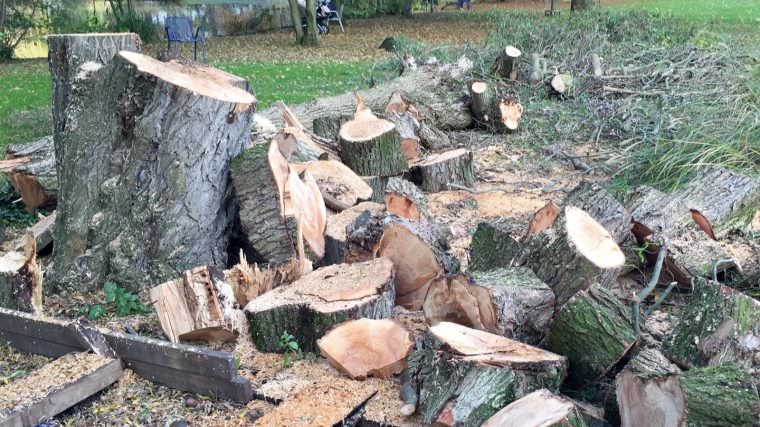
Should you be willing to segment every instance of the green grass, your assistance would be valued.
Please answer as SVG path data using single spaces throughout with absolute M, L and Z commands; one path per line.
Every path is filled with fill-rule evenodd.
M 43 60 L 31 60 L 27 61 L 16 61 L 0 65 L 0 154 L 4 153 L 6 145 L 10 144 L 30 142 L 39 137 L 51 134 L 52 126 L 50 109 L 51 95 L 51 82 L 47 62 Z
M 637 8 L 650 11 L 671 13 L 675 16 L 698 21 L 714 20 L 726 23 L 744 23 L 758 26 L 756 19 L 760 19 L 760 1 L 754 0 L 634 0 L 629 3 L 618 7 L 629 8 Z

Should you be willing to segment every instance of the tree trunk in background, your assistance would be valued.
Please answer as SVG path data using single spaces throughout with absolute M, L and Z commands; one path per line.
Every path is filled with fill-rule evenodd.
M 572 0 L 571 5 L 571 10 L 574 11 L 579 11 L 588 10 L 592 8 L 595 4 L 595 0 Z
M 294 30 L 296 38 L 296 43 L 301 44 L 304 36 L 303 31 L 301 24 L 302 19 L 299 7 L 297 0 L 289 0 L 289 4 L 290 8 L 291 18 L 293 22 Z
M 246 81 L 215 69 L 161 62 L 133 52 L 120 52 L 105 66 L 88 63 L 68 72 L 77 77 L 69 93 L 64 127 L 56 137 L 56 154 L 59 159 L 59 194 L 55 232 L 56 241 L 65 243 L 54 247 L 51 281 L 60 288 L 92 289 L 111 279 L 130 289 L 152 286 L 177 276 L 177 272 L 201 265 L 224 265 L 233 215 L 232 190 L 229 175 L 229 161 L 249 144 L 255 97 L 244 90 Z
M 404 0 L 403 8 L 401 13 L 405 16 L 411 16 L 412 12 L 412 8 L 413 6 L 414 0 Z
M 306 46 L 319 46 L 319 36 L 317 27 L 316 22 L 316 0 L 306 0 L 306 32 L 301 43 Z

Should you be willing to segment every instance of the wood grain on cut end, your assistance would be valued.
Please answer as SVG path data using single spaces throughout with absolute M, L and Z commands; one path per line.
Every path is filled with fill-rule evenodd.
M 572 207 L 565 208 L 566 220 L 566 231 L 571 242 L 575 245 L 579 252 L 595 265 L 600 268 L 608 269 L 621 267 L 625 262 L 625 256 L 615 241 L 607 230 L 597 222 L 586 212 L 578 208 Z

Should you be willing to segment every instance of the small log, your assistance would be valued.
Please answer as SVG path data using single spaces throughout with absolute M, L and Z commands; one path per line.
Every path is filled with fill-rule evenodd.
M 9 180 L 21 197 L 28 211 L 33 212 L 38 208 L 49 207 L 55 204 L 58 190 L 58 186 L 53 137 L 47 136 L 29 144 L 21 145 L 9 145 L 6 151 L 6 161 L 0 161 L 0 171 L 8 175 Z
M 245 307 L 245 312 L 250 323 L 250 330 L 257 349 L 263 352 L 279 351 L 279 339 L 283 332 L 293 334 L 303 351 L 312 352 L 317 350 L 316 341 L 334 326 L 345 321 L 364 317 L 374 319 L 390 318 L 393 313 L 395 286 L 393 263 L 384 257 L 360 263 L 334 265 L 321 268 L 303 276 L 290 285 L 277 288 L 254 299 Z
M 495 414 L 484 423 L 482 427 L 530 427 L 563 426 L 586 427 L 583 417 L 573 402 L 556 395 L 549 390 L 541 389 L 527 395 L 511 403 Z
M 347 235 L 347 229 L 359 216 L 368 211 L 372 213 L 383 211 L 384 206 L 380 204 L 372 202 L 362 202 L 335 215 L 328 217 L 325 233 L 325 255 L 320 261 L 318 266 L 324 266 L 343 263 L 347 262 L 346 256 L 348 248 Z
M 462 186 L 471 187 L 476 183 L 475 175 L 472 158 L 472 152 L 465 149 L 457 149 L 438 154 L 431 155 L 414 165 L 410 172 L 409 180 L 417 185 L 425 192 L 436 192 L 449 190 L 448 184 L 454 184 Z
M 36 243 L 31 235 L 27 235 L 25 248 L 24 252 L 8 252 L 0 257 L 0 307 L 29 312 L 39 312 L 42 308 L 43 273 L 36 260 Z
M 490 122 L 493 118 L 493 107 L 497 97 L 492 86 L 483 81 L 476 81 L 470 84 L 471 109 L 475 118 L 484 123 Z
M 419 122 L 413 113 L 407 111 L 403 112 L 390 112 L 385 114 L 385 118 L 395 125 L 400 137 L 400 141 L 401 149 L 408 163 L 411 164 L 418 160 L 421 155 L 421 149 L 420 138 L 418 134 L 420 126 Z
M 523 112 L 523 108 L 521 104 L 513 99 L 503 99 L 496 96 L 495 91 L 486 83 L 481 81 L 477 81 L 470 84 L 471 106 L 474 116 L 478 122 L 494 130 L 502 130 L 513 131 L 517 129 Z
M 363 380 L 370 376 L 381 378 L 388 378 L 403 371 L 407 367 L 406 359 L 413 346 L 411 333 L 392 320 L 386 319 L 357 319 L 337 326 L 317 341 L 317 345 L 322 355 L 327 358 L 331 365 L 354 380 Z
M 400 135 L 394 124 L 390 121 L 378 118 L 363 106 L 361 99 L 354 119 L 344 124 L 339 133 L 341 159 L 358 174 L 364 176 L 392 176 L 406 172 L 409 166 L 403 154 L 400 143 Z
M 567 363 L 564 357 L 496 335 L 452 323 L 443 322 L 432 327 L 422 340 L 421 344 L 409 359 L 409 371 L 419 390 L 419 411 L 422 422 L 427 425 L 434 424 L 448 426 L 479 426 L 506 405 L 534 391 L 545 388 L 556 392 L 564 378 Z
M 676 327 L 663 343 L 663 352 L 672 360 L 681 366 L 689 368 L 730 361 L 740 362 L 748 357 L 752 359 L 752 350 L 745 354 L 737 353 L 737 341 L 747 334 L 751 337 L 760 331 L 760 302 L 749 296 L 727 286 L 698 277 L 694 282 L 694 288 L 688 304 Z
M 518 67 L 521 55 L 521 51 L 513 46 L 507 46 L 500 54 L 495 63 L 494 68 L 499 75 L 504 79 L 508 79 L 512 81 L 517 80 L 518 74 Z
M 361 178 L 372 188 L 373 192 L 371 201 L 378 203 L 384 203 L 384 199 L 385 191 L 387 184 L 389 180 L 389 177 L 371 176 L 366 176 Z
M 602 65 L 602 61 L 599 55 L 595 53 L 593 53 L 589 56 L 592 70 L 592 74 L 596 77 L 601 77 L 603 74 Z
M 414 411 L 406 412 L 416 405 L 409 406 L 400 396 L 400 387 L 394 380 L 383 380 L 378 387 L 378 393 L 367 402 L 359 427 L 418 427 L 422 425 L 418 417 L 414 415 Z
M 497 323 L 495 333 L 519 341 L 535 345 L 539 343 L 546 332 L 554 314 L 555 302 L 555 297 L 550 287 L 537 278 L 533 272 L 526 268 L 517 267 L 496 269 L 488 271 L 473 272 L 472 276 L 474 283 L 488 290 L 495 308 Z
M 572 89 L 574 81 L 573 77 L 568 74 L 557 74 L 552 78 L 550 82 L 550 86 L 553 92 L 558 95 L 563 96 L 569 94 Z
M 593 285 L 589 288 L 578 292 L 558 310 L 541 345 L 545 349 L 567 357 L 571 367 L 566 384 L 576 386 L 591 383 L 607 373 L 618 361 L 624 357 L 637 340 L 630 319 L 630 309 L 626 307 L 608 290 L 597 285 Z
M 472 271 L 487 271 L 498 268 L 512 266 L 514 261 L 520 254 L 521 249 L 518 242 L 512 236 L 512 229 L 509 225 L 493 221 L 479 223 L 473 236 L 470 245 L 469 260 L 468 268 Z
M 162 284 L 150 290 L 150 299 L 157 312 L 162 328 L 171 342 L 176 343 L 182 341 L 227 341 L 234 339 L 239 328 L 236 323 L 234 305 L 236 301 L 232 287 L 225 280 L 223 272 L 203 266 L 184 272 L 182 277 Z
M 292 165 L 299 174 L 306 170 L 310 172 L 315 179 L 323 197 L 327 197 L 338 202 L 345 207 L 355 206 L 358 202 L 370 200 L 373 192 L 372 188 L 349 168 L 342 163 L 332 160 L 322 160 L 305 163 Z
M 393 177 L 389 179 L 385 192 L 385 204 L 388 213 L 407 219 L 413 220 L 428 219 L 429 215 L 427 207 L 427 201 L 424 194 L 411 182 L 401 178 Z
M 545 61 L 543 61 L 538 53 L 531 53 L 531 73 L 529 79 L 529 83 L 533 85 L 544 81 L 544 76 L 546 73 L 545 65 Z
M 464 274 L 450 276 L 433 279 L 428 288 L 423 305 L 424 314 L 429 323 L 433 325 L 443 322 L 452 322 L 475 329 L 494 333 L 498 333 L 496 309 L 491 294 L 488 288 L 471 283 L 471 278 Z

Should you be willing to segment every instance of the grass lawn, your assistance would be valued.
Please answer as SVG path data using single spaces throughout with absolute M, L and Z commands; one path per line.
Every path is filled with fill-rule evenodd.
M 51 89 L 51 81 L 46 60 L 24 60 L 0 65 L 0 153 L 4 153 L 6 144 L 29 142 L 38 137 L 49 135 L 52 131 L 50 113 Z
M 630 1 L 615 2 L 615 6 L 628 7 L 641 8 L 648 10 L 672 13 L 677 16 L 695 20 L 716 20 L 727 23 L 743 23 L 758 26 L 760 18 L 760 1 L 754 0 L 634 0 Z

